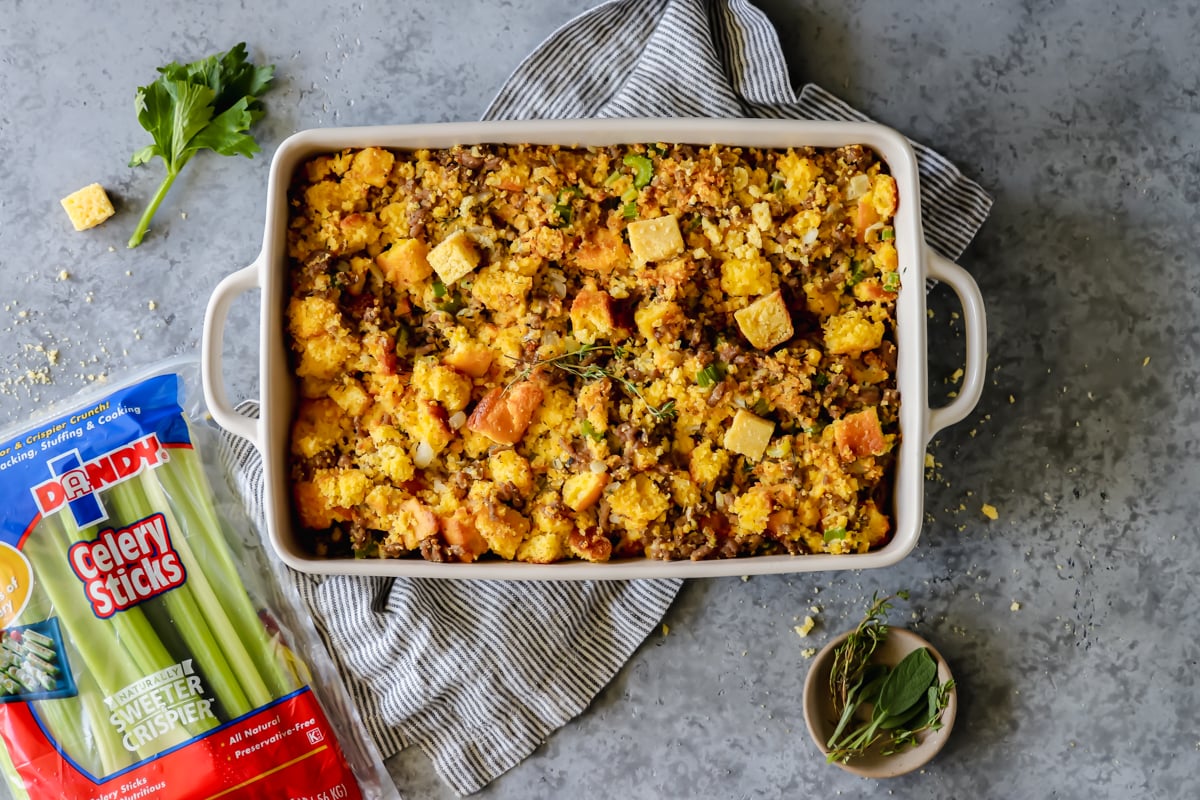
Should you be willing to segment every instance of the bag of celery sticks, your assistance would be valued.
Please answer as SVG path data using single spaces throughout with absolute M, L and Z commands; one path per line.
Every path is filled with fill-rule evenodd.
M 209 479 L 198 440 L 212 445 L 212 430 L 188 418 L 190 370 L 169 366 L 20 430 L 0 434 L 0 767 L 15 797 L 103 800 L 199 800 L 203 798 L 282 798 L 334 800 L 396 796 L 326 660 L 317 668 L 327 706 L 341 710 L 330 722 L 312 687 L 312 675 L 296 651 L 327 657 L 289 613 L 248 521 L 222 481 Z

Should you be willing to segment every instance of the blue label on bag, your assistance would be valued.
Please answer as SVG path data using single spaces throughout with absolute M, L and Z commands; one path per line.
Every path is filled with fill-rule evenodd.
M 17 546 L 40 518 L 59 513 L 70 514 L 79 529 L 103 523 L 109 517 L 99 493 L 116 484 L 132 478 L 169 460 L 169 446 L 191 444 L 180 402 L 182 386 L 178 375 L 161 375 L 114 392 L 105 398 L 0 442 L 0 540 Z

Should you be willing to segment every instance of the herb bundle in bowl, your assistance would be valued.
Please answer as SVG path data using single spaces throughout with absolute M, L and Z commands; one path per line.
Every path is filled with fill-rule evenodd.
M 828 762 L 865 777 L 891 777 L 909 772 L 927 763 L 944 745 L 954 721 L 957 705 L 956 687 L 946 662 L 929 643 L 912 632 L 886 625 L 886 617 L 894 598 L 908 599 L 904 592 L 891 597 L 874 597 L 860 625 L 829 643 L 814 659 L 804 688 L 804 711 L 809 730 Z

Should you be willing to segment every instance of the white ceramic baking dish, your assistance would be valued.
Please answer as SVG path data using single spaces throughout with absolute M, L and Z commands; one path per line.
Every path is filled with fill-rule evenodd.
M 661 119 L 590 120 L 462 123 L 322 129 L 299 132 L 283 142 L 273 158 L 268 185 L 266 220 L 262 249 L 255 262 L 225 278 L 216 288 L 207 308 L 202 339 L 202 368 L 205 398 L 217 423 L 254 443 L 264 458 L 265 510 L 269 539 L 283 561 L 297 570 L 316 573 L 476 579 L 618 579 L 716 576 L 874 568 L 895 564 L 915 548 L 922 525 L 925 446 L 936 432 L 964 418 L 974 408 L 982 391 L 986 354 L 985 309 L 976 283 L 962 268 L 936 254 L 925 243 L 920 215 L 918 174 L 914 154 L 905 138 L 889 128 L 872 124 L 759 120 Z M 286 234 L 289 213 L 287 191 L 295 168 L 314 155 L 350 147 L 431 148 L 457 144 L 521 143 L 593 146 L 642 142 L 737 145 L 763 147 L 866 145 L 880 154 L 898 183 L 900 202 L 894 223 L 902 284 L 897 307 L 898 380 L 901 440 L 895 473 L 892 540 L 883 548 L 866 554 L 746 557 L 737 559 L 669 562 L 633 558 L 605 563 L 565 562 L 546 565 L 489 561 L 468 564 L 427 562 L 421 559 L 323 559 L 308 553 L 297 535 L 288 486 L 288 436 L 296 400 L 286 343 L 284 313 L 288 297 Z M 925 285 L 928 277 L 950 284 L 963 306 L 966 338 L 964 377 L 957 395 L 949 405 L 931 409 L 928 404 Z M 228 310 L 235 297 L 253 288 L 261 288 L 260 418 L 254 421 L 237 413 L 227 400 L 222 373 L 222 337 Z

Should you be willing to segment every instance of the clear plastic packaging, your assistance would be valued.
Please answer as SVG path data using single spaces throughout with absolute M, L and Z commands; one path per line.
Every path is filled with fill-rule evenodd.
M 302 800 L 398 798 L 320 641 L 284 582 L 277 579 L 253 526 L 215 464 L 217 431 L 204 423 L 195 361 L 176 360 L 103 392 L 79 397 L 66 408 L 0 434 L 0 768 L 14 797 L 73 797 L 108 800 L 286 797 Z

